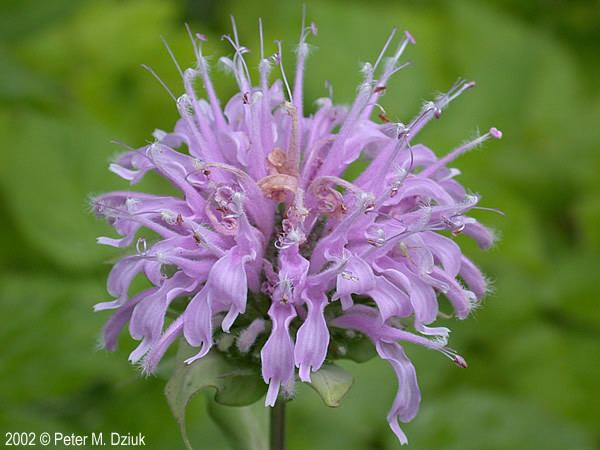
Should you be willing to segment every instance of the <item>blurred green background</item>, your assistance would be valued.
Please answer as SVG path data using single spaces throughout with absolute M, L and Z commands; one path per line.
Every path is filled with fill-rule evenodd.
M 392 120 L 408 121 L 417 111 L 421 101 L 449 88 L 459 76 L 477 80 L 478 87 L 458 100 L 422 134 L 423 142 L 444 153 L 480 128 L 499 127 L 506 137 L 458 160 L 462 183 L 483 196 L 483 205 L 503 209 L 505 217 L 482 211 L 477 216 L 497 230 L 502 240 L 485 254 L 464 240 L 466 250 L 494 281 L 495 292 L 468 321 L 453 323 L 451 345 L 467 358 L 470 368 L 461 371 L 438 354 L 418 348 L 407 348 L 416 365 L 423 396 L 422 410 L 414 422 L 404 427 L 413 449 L 589 449 L 600 448 L 600 314 L 598 280 L 600 245 L 600 3 L 585 0 L 403 1 L 308 1 L 308 17 L 318 23 L 319 36 L 310 40 L 315 49 L 308 62 L 307 102 L 325 94 L 323 80 L 332 80 L 336 102 L 350 102 L 359 78 L 359 62 L 374 59 L 393 25 L 410 30 L 419 42 L 406 53 L 415 65 L 395 76 L 382 100 Z M 235 14 L 244 44 L 257 50 L 257 17 L 264 18 L 267 42 L 282 38 L 290 71 L 302 10 L 300 2 L 232 0 L 177 1 L 1 0 L 0 5 L 0 253 L 0 432 L 37 431 L 88 433 L 95 431 L 143 432 L 149 449 L 184 448 L 162 392 L 165 381 L 159 377 L 143 378 L 126 360 L 134 342 L 125 336 L 116 355 L 97 350 L 97 339 L 107 313 L 92 313 L 92 304 L 105 299 L 105 279 L 116 252 L 96 245 L 95 236 L 108 233 L 107 226 L 87 213 L 86 195 L 127 186 L 107 170 L 108 159 L 120 150 L 108 141 L 116 138 L 137 147 L 148 141 L 154 128 L 171 129 L 177 116 L 170 98 L 140 64 L 150 64 L 176 93 L 183 90 L 176 71 L 159 39 L 165 35 L 182 65 L 191 65 L 194 59 L 182 25 L 187 22 L 210 38 L 206 48 L 218 56 L 232 52 L 218 38 L 229 30 L 229 14 Z M 314 392 L 302 386 L 288 410 L 289 449 L 393 449 L 399 446 L 384 420 L 397 386 L 390 368 L 379 360 L 362 365 L 345 364 L 356 376 L 355 385 L 339 409 L 327 409 Z M 187 421 L 192 442 L 200 449 L 225 449 L 227 444 L 206 415 L 202 397 L 193 401 Z M 213 75 L 223 100 L 235 91 L 232 79 L 215 69 Z M 149 179 L 147 189 L 160 189 L 156 180 Z

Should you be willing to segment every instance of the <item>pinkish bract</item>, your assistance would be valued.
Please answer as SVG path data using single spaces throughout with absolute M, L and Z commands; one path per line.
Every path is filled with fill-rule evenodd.
M 307 384 L 326 361 L 341 356 L 358 335 L 371 341 L 378 355 L 389 362 L 398 378 L 399 390 L 386 419 L 402 444 L 408 442 L 398 423 L 414 419 L 421 400 L 414 367 L 402 346 L 417 344 L 439 352 L 462 368 L 467 362 L 447 345 L 449 328 L 432 325 L 438 316 L 438 294 L 444 294 L 459 319 L 465 319 L 487 291 L 487 284 L 479 269 L 463 253 L 452 237 L 460 233 L 474 238 L 482 249 L 491 246 L 494 234 L 469 215 L 480 200 L 455 180 L 460 171 L 447 167 L 459 156 L 502 133 L 495 128 L 440 157 L 418 141 L 419 132 L 474 83 L 458 81 L 448 92 L 425 104 L 409 123 L 392 123 L 379 103 L 390 77 L 407 65 L 399 60 L 408 45 L 416 42 L 407 31 L 392 52 L 396 33 L 394 29 L 375 62 L 362 65 L 363 80 L 350 107 L 333 104 L 331 96 L 318 99 L 315 114 L 304 114 L 303 85 L 305 61 L 309 52 L 307 37 L 318 34 L 314 24 L 303 28 L 296 54 L 296 71 L 293 79 L 286 77 L 280 42 L 274 55 L 265 55 L 260 23 L 261 44 L 257 86 L 253 83 L 235 27 L 232 36 L 223 37 L 233 46 L 233 58 L 223 57 L 218 62 L 234 75 L 240 91 L 222 107 L 210 79 L 208 62 L 202 51 L 204 35 L 190 33 L 197 64 L 181 73 L 186 91 L 175 102 L 181 117 L 170 132 L 155 130 L 153 143 L 119 155 L 109 169 L 134 185 L 149 171 L 157 172 L 181 192 L 179 196 L 157 196 L 129 190 L 99 195 L 92 200 L 93 210 L 115 228 L 118 238 L 100 237 L 98 243 L 120 248 L 132 246 L 135 250 L 115 263 L 108 278 L 108 292 L 115 300 L 97 304 L 95 310 L 116 310 L 104 328 L 104 347 L 114 351 L 120 330 L 128 324 L 130 335 L 140 343 L 130 355 L 131 363 L 141 363 L 146 372 L 153 372 L 169 346 L 182 336 L 198 353 L 185 362 L 190 365 L 213 349 L 216 337 L 228 334 L 236 339 L 227 351 L 259 358 L 264 381 L 268 386 L 265 404 L 272 407 L 279 395 L 292 396 L 296 376 Z M 361 156 L 369 161 L 368 167 L 352 182 L 343 178 L 346 169 Z M 152 287 L 130 296 L 130 283 L 140 274 L 148 279 Z M 177 299 L 185 305 L 171 318 L 170 305 Z M 269 84 L 271 70 L 278 70 L 282 78 Z M 193 86 L 197 79 L 203 86 L 203 96 Z M 151 243 L 145 239 L 150 232 L 158 239 Z

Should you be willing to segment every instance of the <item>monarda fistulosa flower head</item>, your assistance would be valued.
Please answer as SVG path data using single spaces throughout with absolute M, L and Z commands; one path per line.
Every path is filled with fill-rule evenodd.
M 331 96 L 317 100 L 316 112 L 305 116 L 302 89 L 308 36 L 318 34 L 314 24 L 303 29 L 296 55 L 296 71 L 293 80 L 285 75 L 280 42 L 274 55 L 265 56 L 261 24 L 261 57 L 255 86 L 234 26 L 233 37 L 225 36 L 234 49 L 233 58 L 222 57 L 219 62 L 233 74 L 240 90 L 223 107 L 212 85 L 207 60 L 202 51 L 203 35 L 191 35 L 197 65 L 181 72 L 186 92 L 175 100 L 180 116 L 172 132 L 154 131 L 154 143 L 120 154 L 109 169 L 134 185 L 149 171 L 157 172 L 181 192 L 179 196 L 157 196 L 134 191 L 113 192 L 93 198 L 93 210 L 115 228 L 119 238 L 100 237 L 98 243 L 120 248 L 133 246 L 135 250 L 115 263 L 108 278 L 108 291 L 114 300 L 96 305 L 96 310 L 115 309 L 104 330 L 104 347 L 114 350 L 120 330 L 129 323 L 130 336 L 141 342 L 129 356 L 132 363 L 140 362 L 146 372 L 153 372 L 168 347 L 181 337 L 198 351 L 185 362 L 192 365 L 211 351 L 232 352 L 258 362 L 268 388 L 265 405 L 273 406 L 279 394 L 290 397 L 297 377 L 308 384 L 326 360 L 345 356 L 359 336 L 370 341 L 379 357 L 389 361 L 397 376 L 399 389 L 388 416 L 389 425 L 403 444 L 407 439 L 397 423 L 410 421 L 418 411 L 420 396 L 414 368 L 402 346 L 414 343 L 440 352 L 462 368 L 467 362 L 447 345 L 449 329 L 432 325 L 439 315 L 438 296 L 444 294 L 459 319 L 465 319 L 487 291 L 486 281 L 474 263 L 464 256 L 452 237 L 459 234 L 469 235 L 484 249 L 492 244 L 493 234 L 468 214 L 479 203 L 479 196 L 470 194 L 455 180 L 460 171 L 447 167 L 455 158 L 489 139 L 502 137 L 496 128 L 440 157 L 418 141 L 419 132 L 474 83 L 458 81 L 449 91 L 426 103 L 408 124 L 390 122 L 379 103 L 390 77 L 407 65 L 399 61 L 407 46 L 416 42 L 408 32 L 401 36 L 396 50 L 390 51 L 397 33 L 393 31 L 374 63 L 362 66 L 364 78 L 350 107 L 334 105 Z M 342 178 L 347 168 L 361 156 L 369 161 L 368 167 L 352 182 Z M 131 281 L 141 273 L 152 286 L 130 296 Z M 282 79 L 269 83 L 271 70 L 279 70 Z M 150 245 L 143 235 L 150 232 L 159 239 Z M 203 98 L 193 86 L 198 79 L 203 86 Z

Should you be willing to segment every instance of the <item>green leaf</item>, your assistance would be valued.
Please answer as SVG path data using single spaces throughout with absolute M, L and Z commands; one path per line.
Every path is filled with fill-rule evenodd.
M 0 335 L 2 342 L 9 343 L 0 354 L 0 378 L 13 381 L 0 384 L 0 398 L 5 402 L 13 401 L 22 405 L 30 405 L 40 402 L 49 403 L 66 395 L 70 392 L 83 392 L 92 384 L 102 384 L 111 379 L 123 379 L 127 377 L 136 377 L 135 370 L 127 366 L 125 359 L 126 353 L 119 356 L 95 350 L 98 335 L 108 315 L 92 312 L 92 304 L 105 297 L 103 281 L 86 277 L 77 278 L 52 274 L 26 273 L 19 274 L 7 272 L 0 277 L 0 309 L 5 317 L 10 318 L 4 322 Z
M 320 370 L 311 375 L 311 382 L 310 386 L 319 394 L 325 404 L 330 407 L 338 407 L 341 400 L 349 390 L 353 383 L 353 378 L 351 374 L 341 367 L 334 364 L 327 364 L 322 366 Z
M 63 267 L 79 271 L 93 267 L 115 252 L 94 244 L 95 237 L 109 233 L 108 227 L 87 211 L 86 197 L 92 192 L 119 186 L 118 178 L 107 171 L 108 155 L 115 150 L 109 145 L 110 133 L 96 122 L 81 114 L 74 113 L 59 117 L 51 117 L 25 110 L 19 110 L 1 126 L 14 131 L 10 134 L 13 151 L 1 155 L 0 176 L 0 186 L 6 194 L 7 207 L 22 234 L 39 250 Z
M 0 17 L 0 40 L 11 41 L 17 41 L 32 35 L 37 35 L 40 31 L 53 24 L 60 23 L 79 8 L 86 3 L 86 1 L 70 0 L 58 0 L 50 2 L 39 2 L 35 0 L 4 0 L 2 3 L 2 14 Z
M 59 98 L 58 93 L 60 92 L 56 83 L 51 82 L 48 78 L 22 65 L 4 48 L 0 47 L 0 101 L 8 103 L 15 102 L 13 103 L 28 102 L 38 104 L 46 104 Z
M 590 449 L 594 447 L 590 434 L 567 422 L 561 422 L 539 405 L 528 403 L 520 396 L 513 396 L 505 394 L 494 394 L 484 391 L 466 390 L 453 393 L 452 395 L 429 399 L 423 406 L 417 419 L 403 427 L 408 436 L 411 448 L 425 449 L 442 448 L 449 450 L 502 449 Z M 390 433 L 385 436 L 388 443 L 384 448 L 395 448 L 396 437 Z
M 220 429 L 232 448 L 236 450 L 268 450 L 268 445 L 267 409 L 261 404 L 257 404 L 239 407 L 224 406 L 209 398 L 207 401 L 207 407 L 209 415 Z
M 191 445 L 187 436 L 185 422 L 185 414 L 186 408 L 191 398 L 200 391 L 210 388 L 214 389 L 214 401 L 222 405 L 233 406 L 243 406 L 252 404 L 264 395 L 266 386 L 260 376 L 258 367 L 241 360 L 232 360 L 215 350 L 190 365 L 185 365 L 184 360 L 194 355 L 197 351 L 182 340 L 177 354 L 175 371 L 165 388 L 165 394 L 172 411 L 179 425 L 186 446 L 191 449 Z M 237 413 L 241 418 L 244 413 Z

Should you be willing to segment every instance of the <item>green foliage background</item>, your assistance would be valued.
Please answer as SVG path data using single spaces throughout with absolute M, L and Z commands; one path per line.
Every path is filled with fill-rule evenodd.
M 407 121 L 436 90 L 446 90 L 458 76 L 475 79 L 479 86 L 451 106 L 423 135 L 423 142 L 444 153 L 477 130 L 497 125 L 506 137 L 464 157 L 456 164 L 463 170 L 462 183 L 483 195 L 483 204 L 504 210 L 505 218 L 480 211 L 481 218 L 497 229 L 502 238 L 497 247 L 483 254 L 465 240 L 466 250 L 495 281 L 495 292 L 470 320 L 453 323 L 452 345 L 469 360 L 469 370 L 459 370 L 439 355 L 416 348 L 407 349 L 416 364 L 424 399 L 419 417 L 405 428 L 413 449 L 591 449 L 600 447 L 600 307 L 598 303 L 600 232 L 600 62 L 600 4 L 596 1 L 457 1 L 324 0 L 308 2 L 309 17 L 319 24 L 319 36 L 310 40 L 316 47 L 308 63 L 307 101 L 324 95 L 323 81 L 328 78 L 334 84 L 336 102 L 350 102 L 359 78 L 359 62 L 375 58 L 392 25 L 412 30 L 419 43 L 407 53 L 415 66 L 395 76 L 382 102 L 393 119 Z M 119 150 L 108 141 L 118 138 L 136 147 L 144 143 L 154 128 L 170 129 L 177 115 L 169 97 L 139 65 L 150 64 L 177 93 L 183 88 L 159 38 L 164 34 L 182 64 L 192 64 L 192 51 L 182 28 L 185 20 L 210 37 L 208 48 L 217 55 L 231 51 L 217 38 L 229 30 L 228 14 L 236 15 L 243 41 L 257 49 L 257 17 L 263 16 L 269 42 L 282 37 L 290 61 L 300 22 L 301 3 L 271 0 L 183 1 L 0 0 L 0 230 L 0 439 L 6 431 L 143 432 L 149 449 L 184 448 L 162 392 L 165 381 L 159 377 L 143 379 L 125 358 L 135 343 L 124 337 L 116 355 L 96 350 L 96 341 L 107 314 L 92 314 L 92 304 L 105 299 L 104 282 L 115 252 L 95 245 L 95 236 L 107 233 L 107 227 L 87 213 L 86 195 L 126 186 L 106 169 L 109 158 Z M 379 360 L 362 365 L 346 364 L 358 380 L 339 409 L 326 409 L 316 394 L 302 385 L 289 410 L 289 449 L 392 449 L 398 446 L 384 419 L 396 389 L 392 371 Z M 187 421 L 191 441 L 201 449 L 225 449 L 228 445 L 207 416 L 203 398 L 193 400 Z M 215 70 L 214 78 L 223 99 L 234 92 L 233 80 Z M 161 183 L 151 178 L 143 188 L 158 190 Z

